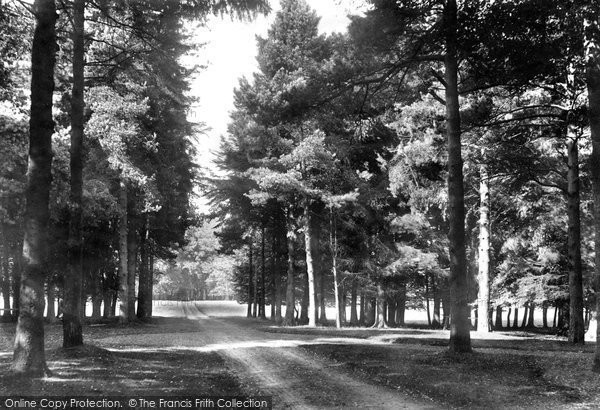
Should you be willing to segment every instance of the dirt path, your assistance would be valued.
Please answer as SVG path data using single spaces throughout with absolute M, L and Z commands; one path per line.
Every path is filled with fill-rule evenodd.
M 409 409 L 435 408 L 432 404 L 425 403 L 390 389 L 364 383 L 340 371 L 335 362 L 330 362 L 318 357 L 309 355 L 295 347 L 301 344 L 315 343 L 314 337 L 299 335 L 284 335 L 264 332 L 234 317 L 219 317 L 221 314 L 214 305 L 200 303 L 196 305 L 182 305 L 181 309 L 187 318 L 197 321 L 206 344 L 197 348 L 202 351 L 218 351 L 241 379 L 250 384 L 257 386 L 260 390 L 273 395 L 275 408 L 300 408 L 304 409 L 343 408 Z

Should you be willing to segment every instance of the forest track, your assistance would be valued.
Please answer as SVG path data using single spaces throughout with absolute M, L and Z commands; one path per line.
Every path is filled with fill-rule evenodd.
M 256 321 L 242 319 L 232 316 L 224 316 L 209 303 L 198 302 L 197 304 L 181 304 L 182 315 L 197 322 L 205 344 L 197 350 L 216 351 L 224 358 L 240 380 L 273 397 L 274 408 L 322 409 L 329 408 L 417 409 L 438 408 L 431 403 L 424 402 L 388 388 L 366 383 L 355 378 L 340 369 L 339 364 L 320 357 L 311 355 L 298 348 L 299 345 L 314 343 L 314 337 L 306 335 L 287 335 L 268 333 L 257 328 Z

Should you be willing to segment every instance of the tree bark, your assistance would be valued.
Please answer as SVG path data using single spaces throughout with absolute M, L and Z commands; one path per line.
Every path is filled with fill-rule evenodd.
M 145 217 L 145 221 L 140 238 L 139 251 L 140 255 L 139 276 L 138 280 L 137 317 L 143 320 L 149 318 L 152 300 L 152 280 L 153 280 L 150 269 L 149 240 L 149 218 L 147 214 Z
M 56 297 L 55 291 L 55 287 L 53 283 L 48 283 L 47 288 L 47 304 L 48 302 L 46 318 L 49 323 L 52 323 L 56 321 L 55 301 Z
M 458 25 L 456 0 L 447 0 L 444 10 L 445 36 L 446 49 L 445 60 L 445 82 L 446 120 L 448 147 L 448 211 L 449 219 L 450 289 L 451 317 L 449 351 L 459 353 L 472 351 L 471 345 L 468 297 L 468 276 L 466 258 L 464 225 L 465 219 L 462 152 L 461 154 L 461 130 L 458 85 L 457 38 Z
M 338 246 L 337 237 L 337 226 L 336 215 L 334 212 L 332 207 L 330 211 L 330 248 L 332 260 L 332 270 L 334 286 L 335 309 L 336 315 L 335 324 L 336 322 L 336 328 L 341 328 L 339 288 L 339 283 L 337 267 Z M 355 302 L 356 294 L 356 288 L 353 286 L 354 296 L 353 302 Z M 356 315 L 355 306 L 352 314 Z
M 284 321 L 283 325 L 290 326 L 294 324 L 295 296 L 295 287 L 294 278 L 295 274 L 294 269 L 294 243 L 296 237 L 290 213 L 288 210 L 287 221 L 287 233 L 286 237 L 287 247 L 287 273 L 286 296 L 286 309 Z
M 127 247 L 127 321 L 134 321 L 136 317 L 135 304 L 135 288 L 137 267 L 138 251 L 138 237 L 139 235 L 137 227 L 137 216 L 132 214 L 128 218 Z
M 549 328 L 548 327 L 548 322 L 547 318 L 548 314 L 548 307 L 546 303 L 544 303 L 542 309 L 542 327 L 545 329 Z
M 525 328 L 526 326 L 528 315 L 529 309 L 529 305 L 526 303 L 524 307 L 523 319 L 522 320 L 521 324 L 521 328 Z
M 350 320 L 350 324 L 353 326 L 357 326 L 358 324 L 357 303 L 358 305 L 358 285 L 356 280 L 352 280 L 351 293 L 351 297 Z
M 516 307 L 514 309 L 514 315 L 512 327 L 515 328 L 519 327 L 518 326 L 518 323 L 519 309 L 520 308 Z
M 4 311 L 2 316 L 5 318 L 11 317 L 10 293 L 11 287 L 10 285 L 11 275 L 9 264 L 10 254 L 8 240 L 7 236 L 5 232 L 6 227 L 3 224 L 2 234 L 0 238 L 2 241 L 2 253 L 0 256 L 2 260 L 1 266 L 2 270 L 2 284 L 3 306 Z
M 567 195 L 568 217 L 568 249 L 570 309 L 568 339 L 571 344 L 584 344 L 584 335 L 585 333 L 583 315 L 583 286 L 581 252 L 580 198 L 579 173 L 578 137 L 573 129 L 574 125 L 569 124 L 567 148 L 568 154 L 568 190 Z
M 63 347 L 66 348 L 83 345 L 83 338 L 80 314 L 83 272 L 82 257 L 82 233 L 81 229 L 82 217 L 83 182 L 83 148 L 84 126 L 84 22 L 85 0 L 73 0 L 73 30 L 72 34 L 73 48 L 72 60 L 73 78 L 71 102 L 70 169 L 70 209 L 68 251 L 68 265 L 64 282 L 63 329 Z
M 535 307 L 535 303 L 531 302 L 529 306 L 529 310 L 528 314 L 527 325 L 525 325 L 529 328 L 533 328 L 535 326 L 534 319 Z
M 119 285 L 118 298 L 120 302 L 119 305 L 119 318 L 122 323 L 126 323 L 129 319 L 129 314 L 128 309 L 129 305 L 128 298 L 129 292 L 128 287 L 129 283 L 128 278 L 128 211 L 128 190 L 125 180 L 120 180 L 119 201 L 120 210 L 119 227 L 119 265 L 118 278 Z
M 431 314 L 430 310 L 429 289 L 429 274 L 425 272 L 425 293 L 426 311 L 427 315 L 428 325 L 430 328 L 432 325 Z
M 509 328 L 510 328 L 511 320 L 512 307 L 510 307 L 508 308 L 507 317 L 507 323 L 506 327 Z
M 480 165 L 480 202 L 479 211 L 480 215 L 479 222 L 479 238 L 478 261 L 478 286 L 479 284 L 477 309 L 479 319 L 477 325 L 477 332 L 487 333 L 491 330 L 489 322 L 487 321 L 489 306 L 489 281 L 490 259 L 490 223 L 489 214 L 490 210 L 489 185 L 489 177 L 486 165 Z
M 313 327 L 317 326 L 317 316 L 315 292 L 315 282 L 313 257 L 312 234 L 312 220 L 310 203 L 306 199 L 304 209 L 305 228 L 304 233 L 305 241 L 306 267 L 308 294 L 308 326 Z
M 366 299 L 364 292 L 361 292 L 360 297 L 360 302 L 359 319 L 359 323 L 360 327 L 365 325 L 366 315 L 365 309 Z
M 407 300 L 406 291 L 406 285 L 405 283 L 400 286 L 400 292 L 396 298 L 396 326 L 404 326 L 405 324 L 406 298 Z
M 247 295 L 248 299 L 247 312 L 247 317 L 250 318 L 254 315 L 252 315 L 253 302 L 254 298 L 253 297 L 254 293 L 253 288 L 254 288 L 253 283 L 253 264 L 252 245 L 252 241 L 250 241 L 249 244 L 248 257 L 249 261 L 248 282 Z
M 502 329 L 503 325 L 502 324 L 502 319 L 503 307 L 501 306 L 497 306 L 496 311 L 495 324 L 495 328 L 500 329 Z
M 592 178 L 594 209 L 595 260 L 594 277 L 596 296 L 596 318 L 600 323 L 600 205 L 600 26 L 598 9 L 593 5 L 587 5 L 584 10 L 584 33 L 586 76 L 588 95 L 588 115 L 592 146 L 592 152 L 589 158 Z M 600 343 L 597 341 L 596 345 L 593 366 L 594 372 L 600 372 Z M 597 340 L 600 341 L 600 324 L 597 328 Z
M 24 222 L 23 268 L 20 289 L 19 314 L 14 345 L 13 368 L 16 373 L 32 376 L 42 376 L 48 372 L 45 358 L 43 313 L 44 315 L 44 281 L 46 274 L 47 233 L 49 218 L 49 196 L 52 178 L 51 168 L 52 154 L 52 136 L 54 129 L 52 114 L 54 83 L 55 54 L 57 49 L 55 25 L 57 17 L 54 0 L 36 0 L 33 5 L 36 24 L 32 43 L 31 82 L 31 98 L 29 146 L 25 212 Z
M 383 329 L 381 328 L 387 328 L 388 326 L 385 319 L 385 310 L 384 306 L 385 298 L 385 294 L 383 286 L 381 282 L 382 281 L 378 281 L 377 286 L 376 309 L 376 315 L 374 323 L 372 327 Z
M 261 275 L 260 288 L 259 311 L 259 315 L 261 319 L 266 319 L 266 268 L 265 245 L 265 227 L 263 223 L 261 234 Z

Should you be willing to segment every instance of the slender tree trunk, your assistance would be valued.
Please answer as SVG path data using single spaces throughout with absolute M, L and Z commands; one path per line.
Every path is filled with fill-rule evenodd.
M 136 317 L 135 302 L 135 282 L 137 269 L 138 249 L 138 237 L 139 235 L 137 227 L 137 216 L 131 214 L 128 218 L 129 225 L 127 235 L 127 282 L 128 280 L 127 289 L 127 317 L 128 321 L 134 321 Z
M 576 133 L 573 129 L 575 125 L 569 124 L 567 149 L 568 153 L 568 191 L 567 195 L 568 211 L 568 251 L 569 273 L 570 319 L 568 337 L 570 343 L 577 344 L 584 344 L 584 337 L 585 331 L 583 317 L 583 287 L 581 253 L 580 202 L 579 171 L 578 140 Z
M 11 252 L 11 256 L 13 260 L 12 275 L 11 281 L 13 301 L 12 302 L 12 316 L 16 322 L 19 315 L 21 280 L 24 263 L 23 254 L 23 239 L 19 239 L 16 243 L 10 245 Z
M 407 300 L 406 291 L 406 285 L 405 283 L 400 286 L 400 291 L 396 298 L 396 324 L 399 326 L 404 326 L 405 324 L 406 298 Z
M 304 208 L 305 228 L 304 234 L 305 238 L 306 267 L 308 291 L 308 326 L 312 327 L 316 326 L 317 323 L 315 291 L 314 265 L 313 261 L 312 226 L 311 208 L 308 200 L 306 200 Z
M 7 236 L 5 232 L 6 227 L 3 224 L 2 235 L 0 238 L 2 241 L 2 254 L 0 255 L 2 258 L 2 273 L 3 271 L 2 282 L 3 308 L 4 308 L 3 315 L 4 318 L 8 318 L 11 317 L 10 293 L 11 285 L 10 287 L 11 274 L 9 264 L 10 253 L 8 241 Z
M 430 311 L 429 290 L 429 275 L 427 272 L 425 275 L 425 292 L 426 310 L 427 314 L 428 326 L 431 327 L 432 325 L 431 315 Z
M 50 283 L 47 286 L 47 304 L 48 302 L 46 318 L 49 323 L 52 323 L 56 321 L 55 302 L 56 297 L 55 292 L 55 288 L 54 284 Z
M 138 294 L 137 317 L 143 320 L 149 318 L 152 300 L 152 276 L 150 271 L 149 238 L 149 216 L 146 215 L 143 229 L 140 238 L 139 253 L 140 251 L 140 259 L 138 285 Z
M 521 324 L 521 328 L 525 328 L 526 326 L 529 309 L 529 305 L 526 303 L 524 307 L 524 309 L 523 318 Z
M 83 341 L 82 328 L 80 316 L 83 271 L 82 260 L 82 234 L 81 229 L 83 186 L 83 148 L 84 126 L 84 22 L 85 0 L 73 0 L 73 30 L 72 34 L 73 46 L 72 62 L 73 74 L 73 80 L 71 102 L 70 190 L 70 210 L 68 252 L 68 265 L 64 282 L 63 331 L 63 347 L 67 348 L 82 345 Z
M 265 228 L 264 223 L 261 230 L 261 269 L 260 284 L 259 307 L 259 318 L 266 319 L 266 284 L 266 268 L 265 245 Z
M 359 323 L 362 327 L 363 326 L 365 325 L 366 317 L 365 306 L 366 302 L 366 298 L 364 292 L 361 292 L 360 297 L 360 302 L 359 319 Z
M 547 329 L 548 327 L 548 323 L 547 319 L 548 313 L 548 307 L 546 303 L 544 303 L 542 309 L 542 325 L 544 329 Z
M 14 345 L 13 366 L 14 372 L 35 377 L 48 373 L 45 357 L 43 316 L 44 312 L 44 281 L 46 274 L 47 233 L 49 218 L 49 198 L 52 176 L 51 170 L 52 152 L 51 138 L 54 130 L 54 124 L 52 116 L 56 38 L 55 24 L 57 17 L 54 0 L 35 0 L 33 7 L 36 23 L 32 44 L 31 81 L 31 98 L 29 146 L 25 212 L 24 219 L 24 241 L 23 252 L 24 264 L 21 278 L 19 312 Z
M 247 295 L 248 299 L 247 312 L 247 317 L 250 318 L 252 317 L 253 297 L 254 293 L 253 288 L 253 269 L 252 262 L 253 258 L 252 253 L 252 243 L 250 240 L 249 247 L 248 255 L 249 261 L 249 266 Z
M 21 243 L 18 244 L 20 245 L 16 245 L 13 255 L 14 259 L 11 278 L 12 295 L 13 297 L 11 309 L 12 309 L 12 318 L 16 321 L 19 315 L 20 295 L 20 286 L 23 267 L 23 263 L 22 252 L 23 248 Z
M 111 316 L 111 303 L 113 290 L 107 289 L 104 291 L 103 298 L 103 318 L 107 318 Z
M 527 325 L 528 328 L 532 328 L 535 326 L 534 319 L 535 307 L 535 303 L 531 302 L 529 306 L 529 310 L 528 314 Z
M 491 329 L 487 320 L 489 307 L 489 279 L 490 257 L 490 223 L 489 214 L 490 210 L 489 185 L 489 177 L 486 165 L 480 166 L 480 199 L 479 240 L 478 265 L 478 285 L 479 285 L 477 309 L 479 318 L 477 328 L 478 332 L 488 333 Z
M 376 310 L 376 314 L 375 321 L 372 327 L 380 328 L 380 329 L 388 327 L 385 318 L 385 310 L 384 306 L 385 298 L 385 294 L 383 286 L 381 282 L 382 281 L 378 281 L 377 286 Z
M 507 317 L 507 328 L 510 328 L 511 320 L 512 307 L 510 307 L 508 308 Z
M 357 326 L 358 324 L 357 303 L 358 305 L 358 285 L 356 280 L 352 280 L 351 295 L 351 299 L 350 320 L 350 324 L 353 326 Z
M 520 308 L 516 307 L 514 309 L 514 315 L 512 327 L 515 328 L 519 327 L 518 326 L 518 323 L 519 309 Z
M 502 326 L 502 321 L 503 307 L 501 306 L 497 306 L 496 311 L 495 324 L 495 328 L 500 329 L 502 329 L 503 325 Z
M 294 324 L 295 296 L 295 287 L 294 278 L 295 274 L 294 269 L 294 242 L 296 237 L 291 218 L 290 211 L 288 211 L 287 220 L 287 233 L 286 237 L 288 258 L 287 269 L 286 299 L 286 311 L 283 325 L 290 326 Z
M 125 180 L 120 180 L 119 201 L 120 210 L 119 227 L 119 265 L 118 278 L 119 285 L 118 298 L 120 302 L 119 307 L 119 317 L 121 322 L 124 323 L 129 320 L 129 316 L 128 309 L 129 305 L 128 298 L 129 292 L 128 287 L 129 283 L 128 278 L 128 248 L 127 244 L 128 234 L 128 214 L 127 210 L 128 198 L 127 186 Z
M 333 206 L 330 210 L 330 247 L 332 259 L 332 270 L 334 286 L 335 309 L 336 313 L 335 323 L 337 328 L 341 328 L 340 306 L 339 289 L 339 283 L 337 267 L 338 246 L 337 239 L 337 227 L 336 214 L 333 212 Z M 354 301 L 355 303 L 356 292 L 356 288 L 353 287 L 354 293 Z M 356 314 L 355 309 L 353 311 L 354 315 Z
M 471 352 L 468 289 L 468 277 L 466 257 L 464 225 L 465 219 L 463 176 L 461 148 L 461 130 L 458 85 L 457 38 L 458 23 L 457 18 L 457 5 L 456 0 L 447 0 L 444 10 L 445 36 L 446 49 L 445 60 L 445 77 L 446 85 L 445 90 L 447 135 L 448 147 L 448 210 L 449 220 L 450 280 L 451 317 L 449 350 L 452 352 Z

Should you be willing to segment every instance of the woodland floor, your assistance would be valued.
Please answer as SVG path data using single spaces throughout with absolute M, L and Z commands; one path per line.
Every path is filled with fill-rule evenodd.
M 486 335 L 472 333 L 475 354 L 451 356 L 445 353 L 448 332 L 417 329 L 388 329 L 276 328 L 266 321 L 244 318 L 245 309 L 234 302 L 210 302 L 184 303 L 171 302 L 155 305 L 155 318 L 148 324 L 138 323 L 127 327 L 112 323 L 86 325 L 84 331 L 86 347 L 66 351 L 60 348 L 62 333 L 60 324 L 46 325 L 46 342 L 48 363 L 53 376 L 29 381 L 10 377 L 14 324 L 0 324 L 0 395 L 72 396 L 81 395 L 96 397 L 115 395 L 159 396 L 238 395 L 255 396 L 272 395 L 275 408 L 375 408 L 379 409 L 424 408 L 600 408 L 600 376 L 590 371 L 594 344 L 574 348 L 556 337 L 522 332 L 499 332 Z

